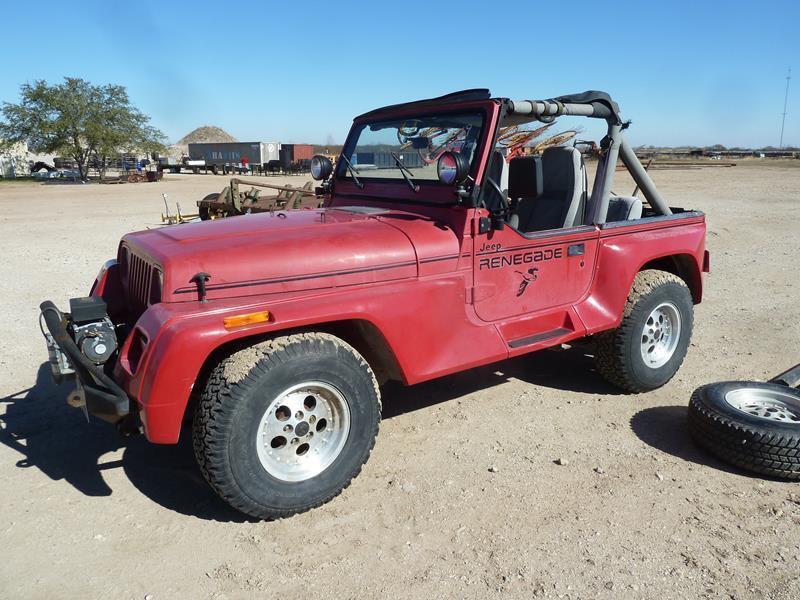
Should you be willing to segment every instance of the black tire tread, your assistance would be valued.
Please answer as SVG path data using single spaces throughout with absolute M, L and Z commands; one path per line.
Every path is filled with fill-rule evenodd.
M 689 290 L 683 279 L 669 272 L 658 270 L 644 270 L 637 273 L 626 301 L 620 325 L 615 329 L 595 335 L 595 366 L 599 374 L 611 384 L 630 392 L 643 392 L 649 389 L 640 385 L 632 375 L 627 362 L 624 357 L 625 350 L 624 343 L 627 336 L 636 323 L 629 318 L 639 301 L 651 293 L 657 288 L 665 284 L 674 283 Z M 683 356 L 677 367 L 683 363 Z
M 271 339 L 236 352 L 221 361 L 210 374 L 206 387 L 198 403 L 193 425 L 193 445 L 197 463 L 203 476 L 213 489 L 232 507 L 248 515 L 262 519 L 284 518 L 310 510 L 324 504 L 340 494 L 360 472 L 363 464 L 355 471 L 337 491 L 317 501 L 289 510 L 266 506 L 256 499 L 248 497 L 239 486 L 230 467 L 225 432 L 229 430 L 234 413 L 230 408 L 241 388 L 255 382 L 255 376 L 267 373 L 271 367 L 289 358 L 296 357 L 301 353 L 318 351 L 325 344 L 333 345 L 340 352 L 346 352 L 354 356 L 371 379 L 378 403 L 378 417 L 375 421 L 365 462 L 371 453 L 379 430 L 381 399 L 377 381 L 371 367 L 354 348 L 336 336 L 319 332 L 307 332 Z M 245 375 L 240 362 L 250 366 Z
M 752 426 L 737 421 L 708 407 L 703 401 L 703 395 L 709 386 L 702 386 L 692 393 L 689 405 L 688 418 L 689 433 L 696 443 L 724 461 L 746 470 L 782 479 L 793 480 L 800 480 L 800 429 L 797 436 Z

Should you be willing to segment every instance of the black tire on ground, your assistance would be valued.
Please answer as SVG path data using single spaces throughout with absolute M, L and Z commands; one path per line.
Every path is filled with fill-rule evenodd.
M 698 388 L 691 397 L 688 414 L 689 432 L 696 443 L 724 461 L 744 469 L 773 477 L 792 480 L 800 480 L 800 391 L 776 384 L 742 381 L 712 383 Z M 756 398 L 757 404 L 759 396 L 763 398 L 784 398 L 787 404 L 795 403 L 794 408 L 782 414 L 787 420 L 781 421 L 754 415 L 747 411 L 748 398 Z M 753 408 L 753 412 L 767 414 L 776 409 L 765 408 L 763 402 L 760 408 Z M 745 410 L 737 408 L 732 404 L 742 404 L 743 400 Z
M 693 323 L 693 304 L 690 292 L 685 282 L 674 274 L 657 270 L 646 270 L 638 273 L 635 278 L 626 303 L 620 325 L 615 329 L 595 336 L 596 347 L 595 362 L 597 371 L 610 383 L 629 392 L 642 392 L 655 389 L 667 383 L 675 374 L 684 360 L 691 338 Z M 663 364 L 651 365 L 646 362 L 642 350 L 644 336 L 647 336 L 649 319 L 659 307 L 676 314 L 674 318 L 680 322 L 680 331 L 673 351 L 664 355 L 670 357 Z M 657 330 L 656 335 L 663 335 L 663 330 Z
M 252 517 L 266 519 L 287 517 L 321 505 L 338 495 L 360 471 L 370 454 L 378 432 L 381 407 L 377 382 L 369 365 L 352 347 L 337 337 L 322 333 L 302 333 L 266 341 L 237 352 L 222 361 L 213 371 L 197 408 L 193 428 L 194 450 L 201 472 L 214 490 L 232 507 Z M 274 476 L 261 460 L 257 444 L 262 443 L 262 419 L 272 419 L 270 405 L 294 386 L 304 386 L 308 382 L 322 382 L 340 392 L 348 407 L 349 427 L 341 449 L 326 469 L 306 479 L 290 481 Z M 317 444 L 327 430 L 318 428 Z M 300 445 L 287 450 L 300 456 Z M 300 425 L 296 423 L 293 435 L 300 431 Z M 294 454 L 288 454 L 287 459 L 295 460 Z M 323 425 L 321 418 L 316 425 Z

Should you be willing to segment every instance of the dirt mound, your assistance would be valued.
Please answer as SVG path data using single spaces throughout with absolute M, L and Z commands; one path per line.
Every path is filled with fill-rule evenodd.
M 177 141 L 175 145 L 186 145 L 190 143 L 203 143 L 236 142 L 239 141 L 219 127 L 211 126 L 201 126 Z

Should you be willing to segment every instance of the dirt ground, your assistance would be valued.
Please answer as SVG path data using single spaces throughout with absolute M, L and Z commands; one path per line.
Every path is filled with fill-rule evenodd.
M 691 391 L 704 382 L 737 378 L 764 379 L 800 361 L 798 198 L 800 167 L 762 162 L 734 167 L 654 172 L 654 179 L 672 204 L 707 211 L 712 265 L 704 302 L 696 308 L 694 341 L 682 370 L 665 388 L 643 395 L 621 395 L 593 373 L 591 359 L 582 350 L 546 351 L 409 388 L 384 388 L 384 420 L 371 460 L 349 489 L 325 507 L 279 522 L 249 522 L 227 508 L 206 486 L 194 464 L 190 445 L 153 446 L 141 438 L 123 439 L 109 425 L 86 421 L 63 402 L 66 391 L 51 384 L 45 347 L 37 323 L 38 303 L 48 297 L 64 307 L 69 297 L 84 295 L 102 262 L 113 256 L 121 234 L 159 223 L 163 191 L 184 207 L 224 185 L 223 177 L 170 175 L 161 184 L 91 185 L 0 184 L 0 331 L 0 598 L 232 599 L 237 598 L 566 598 L 799 598 L 800 590 L 800 486 L 766 480 L 729 468 L 695 447 L 687 436 L 684 416 Z M 615 189 L 626 192 L 634 186 L 620 180 Z

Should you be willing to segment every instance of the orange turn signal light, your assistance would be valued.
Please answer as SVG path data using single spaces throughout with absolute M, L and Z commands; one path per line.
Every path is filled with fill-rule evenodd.
M 247 314 L 228 317 L 224 318 L 223 321 L 224 327 L 228 330 L 254 324 L 268 322 L 270 319 L 270 313 L 267 311 L 261 311 Z

